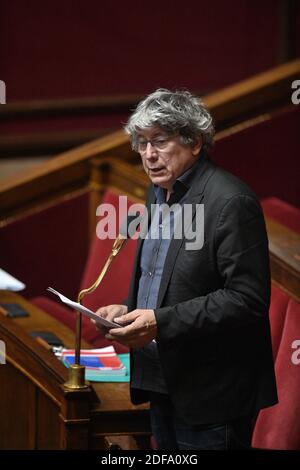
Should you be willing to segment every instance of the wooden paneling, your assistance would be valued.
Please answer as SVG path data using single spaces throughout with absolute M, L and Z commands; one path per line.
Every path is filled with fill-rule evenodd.
M 297 233 L 280 224 L 274 220 L 267 218 L 266 222 L 269 240 L 269 245 L 272 279 L 285 291 L 299 302 L 300 300 L 300 235 Z
M 31 407 L 36 407 L 36 438 L 35 449 L 48 450 L 52 450 L 59 449 L 61 445 L 61 436 L 60 431 L 61 423 L 59 406 L 43 393 L 37 389 L 37 397 L 36 401 L 32 400 Z
M 128 435 L 137 436 L 142 445 L 149 441 L 150 427 L 147 405 L 133 406 L 129 399 L 129 383 L 94 383 L 87 389 L 76 391 L 66 389 L 63 384 L 67 379 L 67 370 L 54 355 L 29 336 L 30 331 L 42 329 L 56 333 L 68 347 L 74 347 L 74 334 L 53 318 L 28 302 L 20 296 L 10 292 L 0 291 L 0 301 L 7 303 L 18 303 L 30 312 L 30 316 L 13 320 L 0 314 L 0 337 L 6 344 L 7 364 L 0 366 L 0 449 L 107 449 L 105 437 L 108 433 L 112 436 L 123 436 Z M 82 347 L 89 346 L 83 341 Z
M 36 387 L 30 380 L 11 364 L 0 365 L 0 425 L 1 429 L 0 436 L 0 449 L 34 449 L 36 444 L 36 410 L 34 406 L 36 399 Z

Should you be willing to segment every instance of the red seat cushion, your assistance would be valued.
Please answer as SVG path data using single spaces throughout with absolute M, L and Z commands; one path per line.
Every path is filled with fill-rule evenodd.
M 274 197 L 271 197 L 261 200 L 261 203 L 265 216 L 273 219 L 292 230 L 300 234 L 300 209 L 284 201 Z
M 252 444 L 257 448 L 291 450 L 300 450 L 300 346 L 300 304 L 290 298 L 288 306 L 281 340 L 275 364 L 275 369 L 277 381 L 279 402 L 278 404 L 270 408 L 262 410 L 259 414 L 255 427 Z

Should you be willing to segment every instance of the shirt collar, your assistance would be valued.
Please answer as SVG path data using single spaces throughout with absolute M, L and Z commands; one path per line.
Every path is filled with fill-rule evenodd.
M 196 173 L 199 166 L 205 158 L 205 153 L 201 150 L 200 154 L 193 166 L 188 169 L 181 175 L 177 178 L 173 186 L 173 191 L 168 202 L 167 202 L 170 206 L 173 203 L 178 202 L 186 193 L 190 188 L 194 179 Z M 156 200 L 159 204 L 166 203 L 166 194 L 166 190 L 154 184 L 154 189 Z

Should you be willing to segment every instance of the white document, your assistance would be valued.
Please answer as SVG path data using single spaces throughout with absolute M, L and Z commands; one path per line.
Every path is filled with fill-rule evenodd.
M 4 290 L 19 291 L 23 290 L 26 287 L 25 284 L 15 278 L 0 268 L 0 290 Z
M 109 329 L 115 328 L 122 327 L 122 326 L 114 322 L 109 321 L 97 315 L 92 311 L 88 309 L 82 305 L 76 302 L 72 301 L 54 289 L 48 286 L 47 290 L 52 293 L 58 296 L 63 303 L 87 316 L 92 319 L 96 321 L 96 323 L 97 323 Z

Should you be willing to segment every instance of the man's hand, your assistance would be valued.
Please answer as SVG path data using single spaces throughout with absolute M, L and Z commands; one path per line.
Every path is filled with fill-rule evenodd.
M 138 309 L 118 317 L 114 317 L 115 322 L 125 326 L 121 328 L 114 328 L 109 330 L 108 334 L 105 335 L 106 338 L 112 340 L 117 341 L 131 348 L 139 348 L 149 343 L 156 337 L 157 331 L 157 325 L 154 310 L 146 309 Z
M 119 317 L 127 313 L 129 308 L 125 305 L 113 304 L 114 305 L 110 305 L 103 307 L 102 307 L 95 312 L 96 314 L 109 321 L 114 321 L 115 317 Z M 107 332 L 107 328 L 104 327 L 99 324 L 98 324 L 93 320 L 90 321 L 95 324 L 96 328 L 104 334 L 108 333 Z

